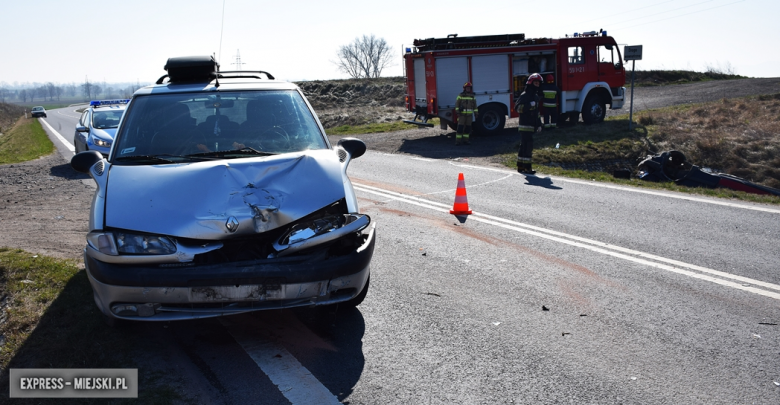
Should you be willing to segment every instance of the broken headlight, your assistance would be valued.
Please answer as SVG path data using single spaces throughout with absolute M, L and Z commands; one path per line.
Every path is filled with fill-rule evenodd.
M 306 249 L 336 240 L 349 234 L 361 231 L 369 225 L 370 219 L 367 215 L 357 214 L 336 214 L 322 217 L 299 223 L 291 227 L 275 242 L 273 246 L 278 252 L 277 256 L 283 256 Z
M 176 243 L 169 237 L 157 235 L 147 235 L 122 232 L 92 232 L 87 235 L 87 243 L 94 249 L 102 253 L 113 256 L 128 254 L 153 255 L 167 255 L 175 253 L 177 250 Z

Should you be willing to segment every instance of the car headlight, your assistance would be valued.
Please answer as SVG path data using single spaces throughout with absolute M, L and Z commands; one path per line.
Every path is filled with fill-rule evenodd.
M 124 232 L 92 232 L 87 235 L 87 242 L 93 248 L 104 254 L 115 256 L 125 254 L 158 255 L 167 255 L 175 253 L 177 249 L 176 243 L 170 238 L 165 236 L 136 234 Z
M 90 135 L 91 141 L 94 145 L 102 147 L 110 147 L 112 143 L 110 140 L 106 140 L 93 135 Z
M 366 228 L 370 224 L 370 219 L 367 215 L 361 214 L 334 214 L 299 223 L 291 227 L 279 237 L 273 246 L 278 253 L 271 255 L 274 257 L 280 257 L 299 252 L 306 249 L 325 244 L 354 233 L 359 232 Z

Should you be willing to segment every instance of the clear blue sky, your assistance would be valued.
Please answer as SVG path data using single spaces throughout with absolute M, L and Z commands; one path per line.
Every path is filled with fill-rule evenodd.
M 472 1 L 460 0 L 434 1 L 309 0 L 265 1 L 235 0 L 176 0 L 89 1 L 83 2 L 45 0 L 30 2 L 4 0 L 0 30 L 0 84 L 33 82 L 82 83 L 87 76 L 92 82 L 153 82 L 166 72 L 162 69 L 168 57 L 217 54 L 223 70 L 237 69 L 236 56 L 240 53 L 243 70 L 267 70 L 279 78 L 292 81 L 347 78 L 333 65 L 338 48 L 367 33 L 386 39 L 396 54 L 394 65 L 383 71 L 383 76 L 402 76 L 401 49 L 417 38 L 442 37 L 456 33 L 460 36 L 524 33 L 527 38 L 558 37 L 578 32 L 603 29 L 616 38 L 622 52 L 624 45 L 643 45 L 643 60 L 636 62 L 636 69 L 678 69 L 703 71 L 710 67 L 752 77 L 780 77 L 780 53 L 775 51 L 779 38 L 780 0 L 741 0 L 537 1 Z

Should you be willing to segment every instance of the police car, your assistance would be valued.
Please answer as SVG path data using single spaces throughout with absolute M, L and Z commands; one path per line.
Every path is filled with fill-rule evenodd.
M 343 138 L 333 146 L 305 96 L 295 84 L 278 80 L 264 71 L 221 71 L 212 57 L 169 58 L 165 75 L 154 84 L 137 90 L 128 105 L 107 158 L 92 150 L 76 154 L 70 162 L 73 168 L 92 177 L 97 184 L 83 258 L 96 303 L 111 324 L 117 320 L 162 321 L 212 317 L 252 311 L 323 305 L 356 306 L 364 300 L 369 287 L 369 267 L 375 244 L 375 227 L 369 216 L 359 212 L 355 191 L 347 174 L 348 164 L 366 151 L 366 144 L 356 138 Z
M 119 100 L 95 100 L 91 101 L 89 106 L 82 114 L 76 127 L 74 138 L 75 153 L 91 150 L 99 151 L 103 156 L 108 156 L 112 144 L 121 118 L 129 101 L 128 99 L 121 99 Z

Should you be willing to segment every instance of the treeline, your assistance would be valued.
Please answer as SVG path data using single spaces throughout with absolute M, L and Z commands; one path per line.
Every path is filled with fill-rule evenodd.
M 17 86 L 12 87 L 3 82 L 0 85 L 0 103 L 29 103 L 49 101 L 59 101 L 63 98 L 70 99 L 81 97 L 85 101 L 96 99 L 129 98 L 134 92 L 146 84 L 110 84 L 85 81 L 81 84 L 55 84 L 51 82 Z

